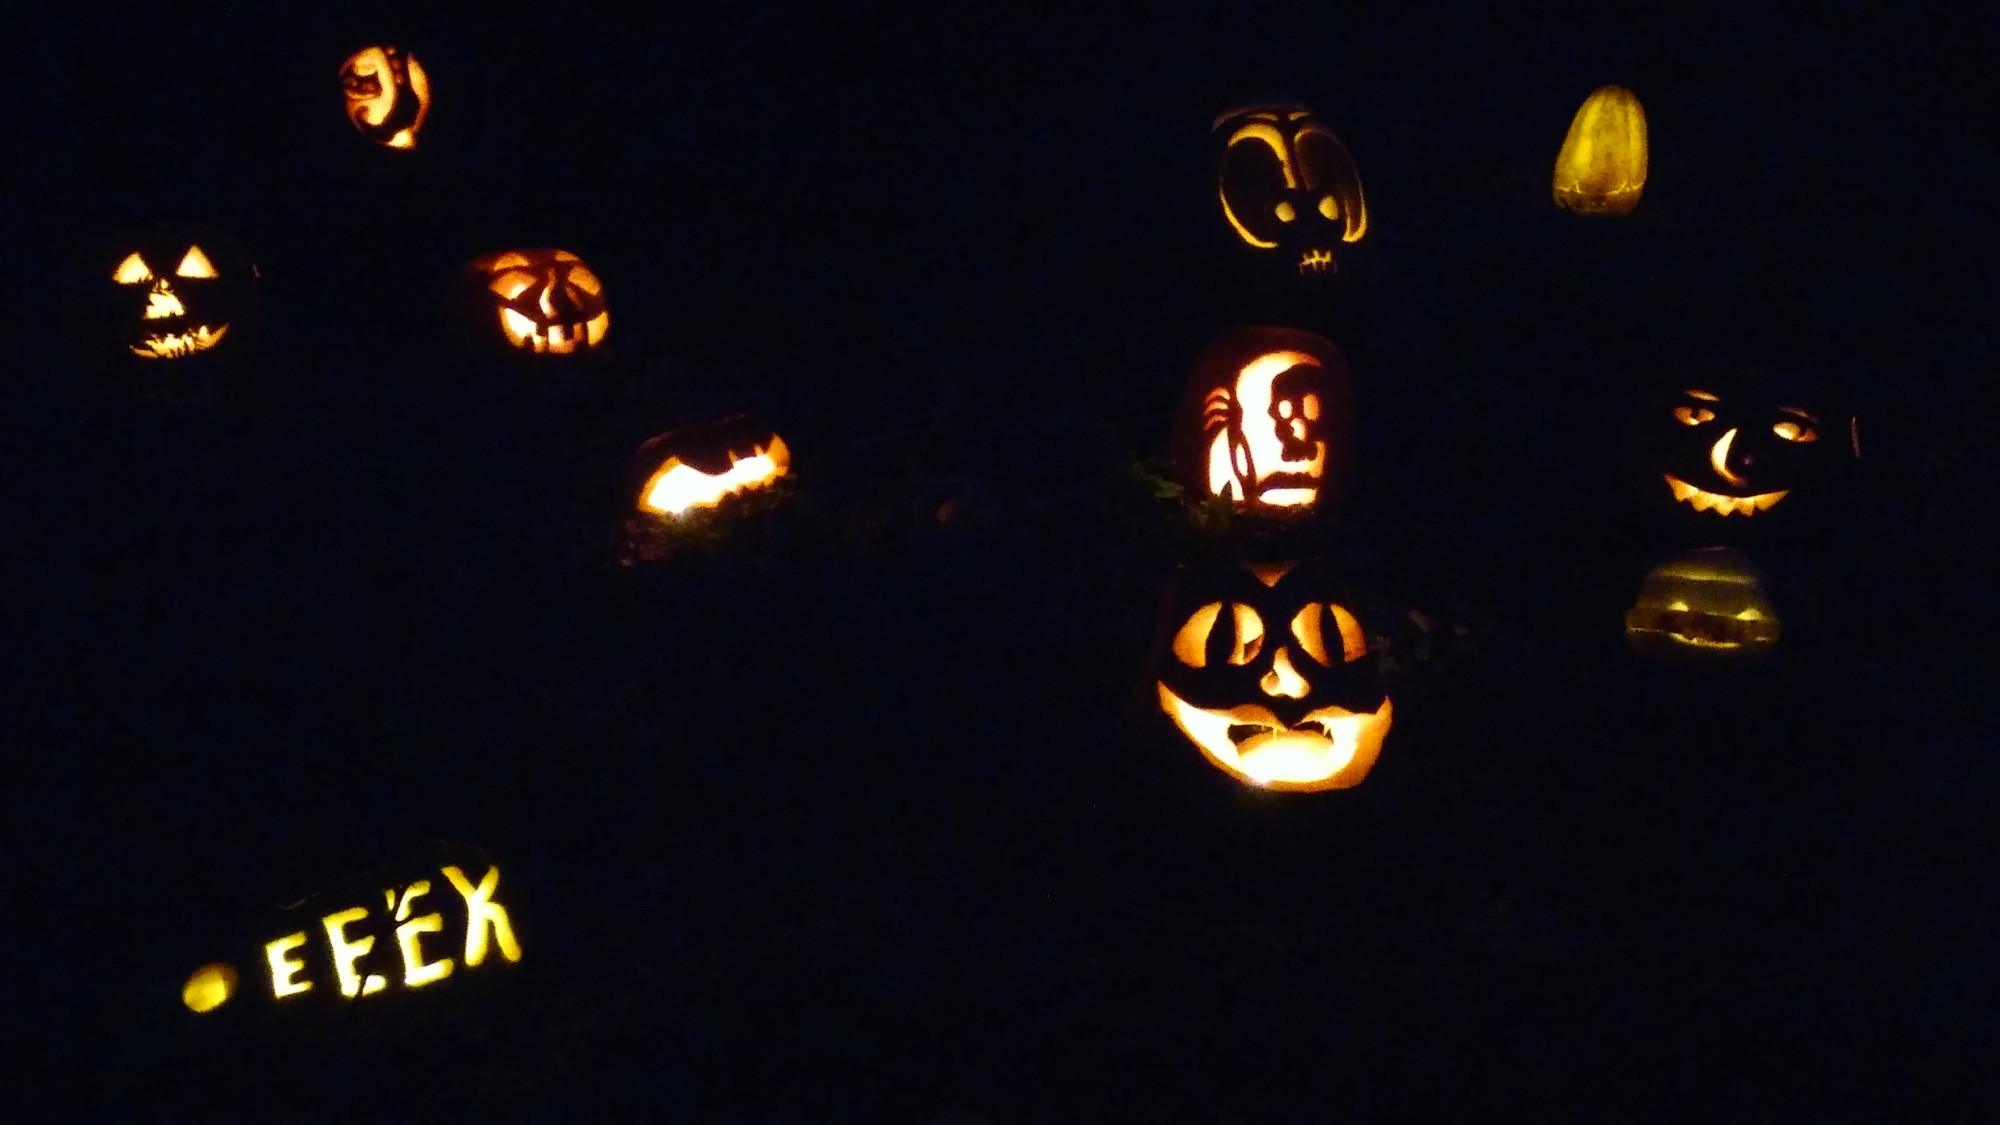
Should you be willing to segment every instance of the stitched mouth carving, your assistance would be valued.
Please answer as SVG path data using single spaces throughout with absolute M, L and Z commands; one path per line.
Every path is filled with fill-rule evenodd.
M 1664 479 L 1677 501 L 1689 504 L 1697 511 L 1713 511 L 1725 517 L 1734 514 L 1752 515 L 1756 512 L 1770 509 L 1788 494 L 1787 490 L 1738 497 L 1710 492 L 1691 485 L 1669 474 L 1665 474 Z
M 1318 274 L 1337 271 L 1337 267 L 1331 250 L 1319 249 L 1310 249 L 1304 253 L 1298 264 L 1298 271 L 1302 274 Z

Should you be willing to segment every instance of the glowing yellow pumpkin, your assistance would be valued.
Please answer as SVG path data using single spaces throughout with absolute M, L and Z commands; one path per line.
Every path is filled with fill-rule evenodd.
M 1555 164 L 1552 194 L 1557 205 L 1582 214 L 1622 215 L 1633 211 L 1643 190 L 1648 171 L 1648 145 L 1646 119 L 1640 103 L 1632 92 L 1614 84 L 1594 90 L 1575 115 Z

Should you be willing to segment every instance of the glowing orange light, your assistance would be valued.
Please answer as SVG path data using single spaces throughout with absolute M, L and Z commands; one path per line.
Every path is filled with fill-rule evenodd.
M 705 473 L 673 457 L 655 473 L 642 490 L 640 506 L 643 510 L 674 517 L 697 508 L 713 508 L 729 496 L 747 490 L 766 486 L 787 472 L 790 465 L 789 451 L 782 439 L 774 435 L 768 442 L 758 447 L 750 455 L 734 459 L 727 470 L 713 474 Z

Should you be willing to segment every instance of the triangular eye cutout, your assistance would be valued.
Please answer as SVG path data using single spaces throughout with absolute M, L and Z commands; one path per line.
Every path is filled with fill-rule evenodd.
M 210 261 L 198 246 L 190 246 L 176 270 L 177 275 L 185 278 L 212 279 L 216 277 L 217 273 Z
M 149 268 L 139 253 L 133 252 L 120 262 L 113 272 L 113 281 L 121 285 L 132 285 L 141 284 L 152 280 L 153 276 Z

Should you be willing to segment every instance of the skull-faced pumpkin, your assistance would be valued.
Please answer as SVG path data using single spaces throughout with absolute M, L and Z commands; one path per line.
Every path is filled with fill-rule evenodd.
M 1345 594 L 1318 563 L 1285 563 L 1178 574 L 1172 606 L 1170 653 L 1161 656 L 1156 687 L 1160 708 L 1213 765 L 1246 784 L 1278 790 L 1309 791 L 1353 787 L 1371 771 L 1391 726 L 1392 708 L 1369 654 L 1368 639 Z
M 1351 376 L 1337 347 L 1315 334 L 1284 327 L 1245 327 L 1227 332 L 1204 349 L 1194 364 L 1172 436 L 1171 455 L 1178 480 L 1193 495 L 1227 500 L 1235 509 L 1267 515 L 1296 515 L 1335 505 L 1347 494 L 1353 473 L 1354 395 Z
M 634 478 L 643 480 L 635 500 L 639 511 L 659 516 L 676 517 L 698 509 L 714 508 L 740 493 L 767 488 L 790 469 L 790 452 L 784 441 L 769 427 L 745 415 L 737 415 L 710 424 L 673 431 L 648 440 L 633 457 Z
M 1216 190 L 1224 219 L 1242 244 L 1277 257 L 1303 275 L 1329 274 L 1337 270 L 1336 250 L 1341 244 L 1358 242 L 1367 232 L 1366 206 L 1356 168 L 1342 141 L 1304 106 L 1286 101 L 1237 107 L 1217 117 L 1211 130 L 1220 147 Z
M 369 46 L 349 57 L 341 66 L 340 76 L 349 118 L 361 135 L 378 144 L 395 149 L 412 149 L 430 109 L 430 88 L 427 75 L 414 56 L 397 46 Z
M 1838 415 L 1808 400 L 1806 394 L 1762 371 L 1709 369 L 1685 374 L 1674 392 L 1647 400 L 1635 425 L 1631 473 L 1645 496 L 1683 518 L 1724 527 L 1766 521 L 1800 503 L 1795 492 L 1830 488 L 1824 478 L 1835 464 L 1859 455 L 1859 431 L 1852 416 Z
M 1625 634 L 1633 649 L 1645 656 L 1662 658 L 1738 659 L 1762 654 L 1778 642 L 1781 630 L 1777 612 L 1766 594 L 1763 573 L 1743 553 L 1727 547 L 1710 547 L 1679 554 L 1655 567 L 1645 576 L 1636 602 L 1625 614 Z
M 468 265 L 473 299 L 481 319 L 513 349 L 538 355 L 567 355 L 588 353 L 599 348 L 608 333 L 609 317 L 603 284 L 578 256 L 562 249 L 513 249 L 483 256 Z

